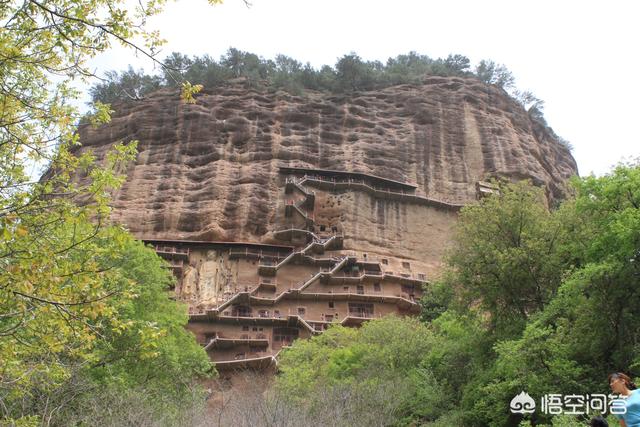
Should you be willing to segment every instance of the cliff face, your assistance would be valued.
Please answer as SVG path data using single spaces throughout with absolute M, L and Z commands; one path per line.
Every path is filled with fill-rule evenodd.
M 91 149 L 100 157 L 114 141 L 139 139 L 137 162 L 129 166 L 127 183 L 115 194 L 113 220 L 127 225 L 136 236 L 146 239 L 192 240 L 279 243 L 274 232 L 292 225 L 284 213 L 283 182 L 279 167 L 283 166 L 364 173 L 415 185 L 417 195 L 453 204 L 467 204 L 477 199 L 476 182 L 495 176 L 526 178 L 546 188 L 550 200 L 562 197 L 565 180 L 578 172 L 573 157 L 551 135 L 529 119 L 525 111 L 499 90 L 470 79 L 429 77 L 420 86 L 404 85 L 381 90 L 340 96 L 309 92 L 303 96 L 256 91 L 237 86 L 216 88 L 197 97 L 197 105 L 183 105 L 175 92 L 161 91 L 140 102 L 118 105 L 111 123 L 96 129 L 87 126 L 80 129 L 83 149 Z M 456 215 L 451 212 L 383 198 L 361 191 L 317 192 L 314 214 L 315 226 L 332 227 L 344 233 L 344 247 L 423 260 L 428 273 L 436 270 Z
M 423 287 L 437 275 L 461 205 L 475 202 L 479 192 L 492 190 L 478 182 L 491 177 L 528 178 L 545 189 L 550 200 L 561 197 L 566 179 L 577 172 L 573 157 L 542 127 L 530 121 L 528 115 L 502 92 L 474 81 L 456 78 L 428 78 L 422 85 L 393 87 L 378 91 L 337 96 L 309 92 L 303 97 L 254 91 L 239 86 L 222 88 L 198 96 L 196 105 L 182 105 L 176 92 L 159 92 L 144 101 L 117 106 L 112 122 L 97 129 L 81 127 L 82 150 L 92 149 L 100 159 L 115 141 L 139 139 L 139 157 L 127 170 L 128 180 L 113 198 L 113 220 L 125 224 L 138 237 L 153 244 L 158 254 L 168 261 L 177 277 L 176 296 L 190 305 L 190 328 L 221 371 L 272 366 L 281 349 L 296 339 L 316 335 L 336 323 L 356 326 L 369 319 L 390 314 L 407 315 L 418 314 Z

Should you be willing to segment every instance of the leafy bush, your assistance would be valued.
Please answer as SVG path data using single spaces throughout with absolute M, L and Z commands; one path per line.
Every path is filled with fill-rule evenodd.
M 304 65 L 298 61 L 285 55 L 277 55 L 274 60 L 262 58 L 255 54 L 231 48 L 218 61 L 206 55 L 201 57 L 189 57 L 175 52 L 165 58 L 162 76 L 146 75 L 142 72 L 131 69 L 122 73 L 112 72 L 108 73 L 105 81 L 94 86 L 91 90 L 92 101 L 107 104 L 114 102 L 139 99 L 151 91 L 163 87 L 177 87 L 185 80 L 195 84 L 201 84 L 209 88 L 222 85 L 231 79 L 244 78 L 250 86 L 269 87 L 299 94 L 305 89 L 334 92 L 347 92 L 376 89 L 404 83 L 418 83 L 426 75 L 471 77 L 469 58 L 462 55 L 450 55 L 444 59 L 435 59 L 413 52 L 388 59 L 386 64 L 376 61 L 364 61 L 355 52 L 345 55 L 338 59 L 334 67 L 325 65 L 316 70 L 308 63 Z M 509 72 L 502 66 L 495 72 L 505 74 Z M 495 79 L 488 83 L 500 82 L 503 80 Z
M 280 371 L 275 387 L 276 393 L 286 396 L 310 414 L 329 423 L 334 423 L 336 419 L 347 426 L 389 425 L 393 424 L 404 425 L 419 420 L 436 419 L 447 405 L 448 397 L 441 389 L 429 367 L 421 363 L 433 345 L 432 333 L 416 319 L 388 317 L 368 322 L 359 329 L 350 329 L 335 325 L 322 335 L 303 341 L 298 341 L 289 349 L 284 352 L 279 365 Z M 337 418 L 334 412 L 341 412 Z
M 540 190 L 523 183 L 501 185 L 500 192 L 462 210 L 445 272 L 439 283 L 429 286 L 422 302 L 425 311 L 422 325 L 415 319 L 389 318 L 371 321 L 358 330 L 334 327 L 321 336 L 298 342 L 283 354 L 274 393 L 288 397 L 301 413 L 324 424 L 335 418 L 347 425 L 508 426 L 531 425 L 564 426 L 586 425 L 591 414 L 581 417 L 548 415 L 538 412 L 527 418 L 508 412 L 510 400 L 524 389 L 537 400 L 544 394 L 608 394 L 607 374 L 613 371 L 636 372 L 640 364 L 640 321 L 638 316 L 640 264 L 640 165 L 622 165 L 606 176 L 574 179 L 575 197 L 554 210 L 547 209 Z

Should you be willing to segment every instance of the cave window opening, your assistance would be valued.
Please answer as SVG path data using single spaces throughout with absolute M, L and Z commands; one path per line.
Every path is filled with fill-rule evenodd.
M 374 314 L 374 307 L 372 303 L 348 303 L 349 313 L 350 316 L 365 318 L 372 318 Z
M 273 338 L 274 344 L 279 347 L 280 346 L 285 346 L 290 345 L 298 337 L 299 329 L 283 327 L 281 328 L 274 328 L 273 333 Z
M 252 311 L 251 307 L 245 306 L 235 306 L 232 312 L 232 315 L 238 317 L 251 317 L 252 313 Z
M 413 294 L 415 293 L 415 289 L 414 285 L 402 285 L 402 292 L 408 294 Z

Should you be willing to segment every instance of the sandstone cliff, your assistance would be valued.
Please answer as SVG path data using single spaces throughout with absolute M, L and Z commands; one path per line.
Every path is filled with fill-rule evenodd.
M 476 182 L 495 176 L 531 179 L 535 184 L 544 186 L 550 199 L 561 198 L 566 180 L 578 171 L 570 152 L 539 124 L 532 122 L 526 112 L 502 91 L 472 79 L 427 77 L 422 85 L 404 85 L 341 96 L 309 91 L 303 96 L 254 90 L 237 85 L 203 92 L 195 105 L 182 105 L 176 92 L 160 91 L 143 101 L 114 106 L 116 111 L 111 123 L 96 129 L 86 126 L 79 129 L 83 148 L 93 150 L 99 157 L 114 141 L 139 139 L 139 159 L 128 168 L 128 181 L 114 197 L 113 220 L 126 224 L 137 237 L 151 239 L 226 241 L 277 243 L 273 232 L 286 226 L 279 167 L 285 166 L 364 173 L 416 185 L 416 194 L 454 204 L 465 204 L 476 200 Z M 364 192 L 319 193 L 315 203 L 315 223 L 333 227 L 338 226 L 345 236 L 345 248 L 423 260 L 429 273 L 436 270 L 456 215 L 435 210 L 424 211 L 414 204 L 380 199 Z

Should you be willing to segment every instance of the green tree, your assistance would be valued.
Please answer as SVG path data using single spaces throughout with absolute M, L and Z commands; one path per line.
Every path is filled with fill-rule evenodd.
M 272 82 L 275 86 L 284 88 L 288 91 L 293 93 L 298 92 L 302 89 L 303 82 L 303 70 L 302 65 L 299 61 L 284 55 L 277 55 L 275 59 L 275 69 L 273 75 Z M 307 67 L 307 72 L 310 70 Z
M 323 65 L 318 73 L 317 77 L 318 87 L 322 89 L 332 90 L 336 90 L 337 86 L 337 76 L 335 70 L 331 67 L 327 65 Z
M 533 382 L 535 377 L 542 385 L 561 387 L 560 383 L 571 384 L 576 388 L 595 390 L 604 386 L 607 373 L 615 371 L 636 371 L 640 354 L 637 344 L 640 335 L 640 321 L 637 315 L 640 302 L 640 269 L 638 265 L 640 233 L 640 169 L 637 165 L 618 166 L 611 174 L 601 177 L 588 177 L 575 182 L 577 193 L 576 199 L 565 204 L 559 212 L 568 237 L 563 244 L 572 255 L 572 267 L 565 276 L 557 295 L 539 316 L 529 324 L 522 338 L 501 345 L 499 363 L 515 366 L 520 365 L 520 376 L 526 375 Z M 536 353 L 540 353 L 536 361 L 531 360 Z
M 221 56 L 220 64 L 229 69 L 233 78 L 246 77 L 250 83 L 255 83 L 261 80 L 269 78 L 274 73 L 275 64 L 271 61 L 267 61 L 255 54 L 249 52 L 241 51 L 235 48 L 230 48 L 225 55 Z
M 347 425 L 370 425 L 409 424 L 413 421 L 435 419 L 448 406 L 448 396 L 442 391 L 430 369 L 423 363 L 423 359 L 434 343 L 431 332 L 415 319 L 389 317 L 370 321 L 357 330 L 336 326 L 321 335 L 305 341 L 297 341 L 292 348 L 284 351 L 279 366 L 280 372 L 276 382 L 276 391 L 292 400 L 320 419 L 333 413 L 332 406 L 345 407 L 345 416 L 339 421 Z
M 193 65 L 194 61 L 186 55 L 177 52 L 173 52 L 163 60 L 164 66 L 162 69 L 163 82 L 166 86 L 173 87 L 178 85 L 176 77 L 177 76 L 184 78 Z M 198 83 L 203 83 L 197 79 L 189 80 Z
M 121 260 L 117 267 L 124 288 L 127 283 L 134 295 L 120 304 L 117 315 L 124 323 L 123 327 L 108 329 L 96 344 L 95 351 L 101 361 L 90 371 L 95 377 L 108 380 L 111 376 L 121 381 L 123 377 L 136 384 L 153 384 L 153 392 L 160 393 L 173 399 L 179 399 L 194 376 L 206 376 L 211 370 L 211 364 L 206 353 L 196 341 L 191 333 L 185 329 L 188 321 L 187 305 L 171 300 L 171 291 L 175 284 L 175 278 L 171 272 L 151 248 L 145 248 L 142 243 L 129 238 L 121 254 Z
M 28 377 L 20 378 L 21 391 L 10 385 L 0 387 L 0 400 L 8 418 L 23 419 L 27 416 L 36 415 L 54 425 L 65 425 L 72 420 L 96 423 L 98 419 L 113 417 L 112 405 L 119 395 L 128 396 L 139 406 L 136 410 L 167 421 L 163 425 L 176 425 L 185 410 L 203 401 L 203 395 L 193 380 L 211 375 L 212 367 L 207 355 L 185 328 L 188 319 L 186 307 L 171 300 L 168 291 L 175 279 L 154 251 L 135 241 L 120 228 L 103 228 L 92 240 L 93 247 L 83 245 L 70 255 L 81 258 L 85 265 L 91 257 L 97 269 L 109 273 L 101 277 L 89 277 L 95 288 L 112 289 L 113 295 L 100 301 L 105 307 L 100 313 L 94 305 L 81 305 L 91 311 L 84 323 L 89 330 L 82 335 L 90 341 L 68 340 L 66 345 L 51 339 L 44 345 L 37 345 L 37 340 L 45 340 L 65 324 L 30 325 L 37 331 L 26 329 L 21 337 L 32 342 L 31 346 L 44 353 L 19 355 L 22 370 L 31 369 Z M 44 371 L 58 370 L 56 378 L 35 370 L 40 368 Z M 34 321 L 51 321 L 50 317 L 38 316 Z M 137 393 L 143 393 L 144 399 L 136 398 Z M 117 415 L 123 417 L 130 415 L 122 412 Z M 15 374 L 4 379 L 17 378 Z M 70 310 L 70 316 L 77 314 Z
M 229 79 L 230 74 L 229 71 L 219 64 L 212 58 L 207 55 L 194 58 L 192 64 L 188 69 L 184 76 L 186 80 L 198 83 L 208 88 L 219 86 Z
M 512 74 L 504 65 L 500 65 L 490 60 L 481 60 L 479 64 L 476 66 L 475 73 L 480 80 L 486 83 L 495 85 L 506 90 L 512 89 L 515 83 L 515 79 Z
M 127 71 L 120 73 L 113 71 L 107 72 L 105 81 L 99 83 L 93 86 L 90 91 L 91 98 L 93 103 L 111 104 L 123 99 L 135 100 L 139 100 L 143 99 L 145 95 L 158 89 L 161 87 L 161 77 L 153 75 L 147 75 L 141 70 L 137 71 L 130 67 Z
M 469 72 L 470 68 L 470 62 L 469 58 L 463 55 L 457 54 L 450 54 L 444 61 L 444 65 L 452 72 L 459 75 L 465 75 Z
M 5 1 L 0 7 L 0 57 L 0 231 L 0 409 L 5 420 L 25 415 L 20 421 L 33 422 L 16 404 L 32 397 L 38 388 L 52 394 L 73 375 L 72 366 L 84 366 L 96 360 L 96 343 L 104 338 L 107 331 L 126 328 L 129 321 L 121 317 L 127 301 L 135 296 L 135 282 L 122 279 L 116 267 L 129 238 L 121 229 L 105 226 L 109 215 L 108 196 L 124 179 L 117 173 L 135 156 L 135 143 L 116 144 L 114 151 L 96 166 L 90 153 L 74 156 L 78 142 L 75 128 L 80 116 L 72 104 L 79 94 L 71 88 L 74 79 L 89 79 L 93 77 L 85 62 L 117 42 L 153 58 L 161 41 L 158 34 L 146 30 L 147 18 L 161 11 L 162 1 L 50 0 Z M 109 119 L 109 105 L 97 103 L 91 122 L 96 123 Z M 46 167 L 48 171 L 44 180 L 35 181 L 30 170 L 35 166 Z M 182 96 L 189 103 L 200 87 L 184 84 Z M 138 37 L 145 38 L 145 44 L 139 47 L 131 41 Z M 82 180 L 71 179 L 80 175 Z
M 414 51 L 412 51 L 407 54 L 399 55 L 395 58 L 389 58 L 386 64 L 387 80 L 392 84 L 413 83 L 417 82 L 417 78 L 429 72 L 433 63 L 432 59 L 425 55 L 421 55 Z
M 640 233 L 640 166 L 633 164 L 619 166 L 608 175 L 574 180 L 575 198 L 564 202 L 558 210 L 540 212 L 536 221 L 546 231 L 540 232 L 512 226 L 528 216 L 529 204 L 524 202 L 516 209 L 512 198 L 504 192 L 494 200 L 502 200 L 499 207 L 481 214 L 483 206 L 476 207 L 479 214 L 476 218 L 463 216 L 462 227 L 468 232 L 459 236 L 468 240 L 466 255 L 472 259 L 490 252 L 496 248 L 508 248 L 478 264 L 455 256 L 450 259 L 457 274 L 470 265 L 482 265 L 489 270 L 477 270 L 471 275 L 455 276 L 462 280 L 455 292 L 471 295 L 479 310 L 464 309 L 455 298 L 448 311 L 435 318 L 433 325 L 448 325 L 446 329 L 437 328 L 438 349 L 429 358 L 441 352 L 446 358 L 434 359 L 444 366 L 455 368 L 463 355 L 472 360 L 459 401 L 466 425 L 518 425 L 520 418 L 508 415 L 505 409 L 514 395 L 524 390 L 536 398 L 548 393 L 577 394 L 608 393 L 607 373 L 621 370 L 636 376 L 640 358 L 637 342 L 640 337 L 640 323 L 638 316 L 640 269 L 637 264 Z M 501 334 L 492 333 L 495 304 L 487 303 L 513 294 L 510 281 L 495 280 L 502 274 L 518 278 L 523 294 L 512 302 L 515 306 L 531 300 L 527 295 L 537 290 L 527 286 L 526 276 L 521 276 L 522 266 L 535 265 L 542 283 L 550 284 L 540 303 L 519 314 L 517 310 L 506 317 L 518 322 L 518 327 Z M 549 243 L 548 235 L 555 236 L 547 251 L 536 250 L 538 244 L 526 243 L 527 254 L 537 256 L 536 264 L 531 264 L 509 245 L 504 246 L 504 236 L 519 236 L 512 230 L 524 230 L 528 240 Z M 476 310 L 480 324 L 474 337 L 446 334 L 459 319 L 467 319 Z M 482 241 L 490 245 L 476 245 L 478 229 L 490 229 L 496 215 L 500 217 L 501 229 L 496 229 Z M 480 356 L 479 363 L 463 345 L 475 338 L 475 354 Z M 427 306 L 440 307 L 438 294 L 427 297 L 437 302 Z M 467 294 L 464 288 L 471 283 L 477 291 Z M 502 209 L 521 213 L 504 217 Z M 539 415 L 533 422 L 553 422 Z M 434 369 L 437 381 L 442 384 L 442 373 Z M 473 227 L 464 222 L 473 219 Z
M 454 244 L 446 259 L 447 265 L 440 282 L 426 291 L 422 303 L 425 318 L 434 328 L 436 344 L 424 359 L 438 382 L 458 403 L 453 411 L 469 426 L 502 425 L 509 420 L 504 409 L 518 387 L 523 387 L 523 375 L 509 375 L 505 366 L 496 363 L 502 341 L 519 338 L 527 326 L 554 298 L 570 260 L 564 242 L 568 232 L 563 228 L 561 219 L 547 208 L 542 190 L 524 183 L 502 183 L 497 193 L 483 199 L 479 204 L 465 207 L 461 212 L 454 235 Z
M 117 184 L 121 179 L 112 173 L 119 163 L 133 156 L 135 146 L 118 146 L 117 154 L 110 155 L 105 168 L 83 167 L 84 162 L 90 163 L 91 159 L 86 156 L 76 159 L 65 153 L 68 169 L 78 167 L 94 180 L 87 186 L 79 189 L 64 176 L 57 175 L 45 182 L 34 186 L 33 193 L 15 192 L 6 213 L 0 217 L 0 321 L 0 355 L 1 365 L 0 386 L 8 395 L 24 393 L 33 381 L 64 380 L 66 373 L 64 358 L 87 360 L 95 341 L 100 335 L 98 318 L 111 315 L 115 326 L 120 320 L 114 315 L 119 297 L 125 299 L 131 291 L 115 280 L 116 273 L 104 265 L 116 260 L 123 247 L 125 237 L 119 229 L 102 227 L 108 213 L 106 205 L 108 186 Z M 94 203 L 76 207 L 73 197 L 86 194 L 93 195 Z M 55 194 L 65 194 L 52 200 Z
M 356 53 L 351 53 L 340 58 L 336 64 L 336 76 L 340 89 L 344 91 L 350 91 L 367 90 L 372 89 L 375 81 L 372 64 L 364 62 Z
M 445 285 L 457 290 L 463 306 L 478 305 L 481 310 L 487 313 L 491 329 L 497 337 L 506 338 L 519 334 L 530 316 L 543 308 L 555 293 L 560 283 L 562 271 L 565 267 L 564 256 L 560 247 L 562 228 L 546 206 L 542 190 L 523 183 L 501 185 L 499 194 L 483 199 L 480 204 L 467 206 L 461 212 L 454 236 L 454 246 L 446 260 L 450 267 L 444 277 Z

